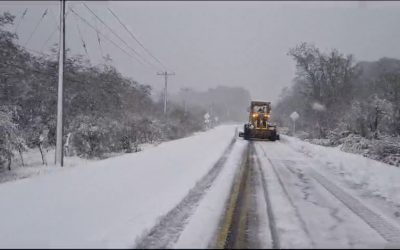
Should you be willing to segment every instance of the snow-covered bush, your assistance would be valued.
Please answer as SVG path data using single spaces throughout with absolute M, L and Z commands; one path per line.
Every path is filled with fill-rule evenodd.
M 108 132 L 106 126 L 110 124 L 104 123 L 104 120 L 96 119 L 94 117 L 86 116 L 78 116 L 74 122 L 73 125 L 71 145 L 71 152 L 81 156 L 90 158 L 95 157 L 100 157 L 107 151 L 106 147 L 110 147 L 113 145 L 109 145 L 109 140 L 107 140 L 107 134 Z
M 140 150 L 139 145 L 145 143 L 152 143 L 160 141 L 164 139 L 161 123 L 158 120 L 154 121 L 147 118 L 140 118 L 123 121 L 112 120 L 108 118 L 96 118 L 89 116 L 78 116 L 72 124 L 70 129 L 72 134 L 71 139 L 70 153 L 87 158 L 102 157 L 107 153 L 118 152 L 136 152 Z M 170 127 L 168 124 L 164 126 Z
M 371 140 L 371 144 L 370 149 L 368 153 L 368 157 L 370 157 L 374 159 L 382 161 L 389 164 L 395 165 L 400 167 L 400 138 L 398 137 L 382 136 L 378 139 L 375 139 Z
M 352 134 L 340 140 L 342 141 L 341 149 L 344 151 L 354 153 L 362 154 L 364 155 L 368 153 L 368 149 L 370 148 L 370 144 L 369 140 L 364 137 L 361 136 L 356 134 Z
M 296 131 L 295 136 L 296 137 L 304 140 L 305 139 L 311 138 L 310 137 L 310 133 L 303 131 Z
M 12 120 L 12 118 L 10 114 L 6 112 L 0 111 L 0 167 L 7 165 L 8 169 L 11 170 L 11 164 L 12 158 L 14 154 L 14 151 L 18 151 L 24 144 L 22 137 L 20 137 L 19 132 L 16 124 Z
M 343 144 L 341 146 L 341 150 L 348 152 L 353 153 L 361 154 L 367 157 L 387 163 L 396 166 L 400 166 L 400 137 L 385 136 L 381 136 L 377 139 L 373 138 L 369 139 L 358 135 L 352 134 L 342 139 Z
M 329 139 L 306 139 L 304 140 L 314 144 L 325 146 L 334 146 L 331 140 Z

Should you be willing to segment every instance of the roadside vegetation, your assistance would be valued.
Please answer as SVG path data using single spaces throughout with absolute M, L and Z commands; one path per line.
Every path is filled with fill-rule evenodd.
M 81 56 L 73 56 L 67 51 L 65 66 L 65 109 L 64 107 L 66 155 L 70 157 L 74 155 L 85 158 L 103 158 L 113 152 L 134 152 L 140 150 L 140 144 L 152 143 L 184 137 L 196 131 L 203 129 L 205 111 L 202 109 L 184 110 L 182 106 L 172 103 L 169 107 L 167 117 L 163 113 L 163 100 L 155 101 L 151 96 L 151 86 L 144 85 L 122 75 L 110 64 L 106 64 L 99 66 L 93 66 Z M 44 155 L 46 150 L 55 146 L 58 68 L 57 53 L 55 48 L 50 56 L 37 56 L 17 44 L 18 37 L 10 31 L 15 17 L 6 12 L 0 15 L 0 170 L 11 169 L 13 165 L 13 159 L 18 159 L 19 165 L 24 165 L 24 152 L 34 149 L 40 151 L 43 164 L 47 164 Z
M 301 117 L 296 121 L 296 136 L 306 139 L 314 143 L 330 146 L 340 146 L 342 150 L 359 154 L 394 165 L 400 166 L 400 59 L 384 58 L 374 62 L 356 62 L 353 55 L 345 55 L 334 49 L 325 53 L 312 44 L 303 43 L 291 49 L 288 54 L 296 62 L 297 70 L 292 86 L 283 90 L 281 94 L 279 103 L 274 108 L 275 121 L 284 127 L 292 128 L 293 123 L 289 116 L 295 110 Z

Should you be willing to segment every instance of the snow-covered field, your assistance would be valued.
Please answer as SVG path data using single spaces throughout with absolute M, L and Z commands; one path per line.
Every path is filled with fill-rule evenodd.
M 218 127 L 206 132 L 182 139 L 163 143 L 157 146 L 135 154 L 128 154 L 95 162 L 87 163 L 87 167 L 64 168 L 60 171 L 55 171 L 45 174 L 12 182 L 0 184 L 0 247 L 100 247 L 119 247 L 128 248 L 133 246 L 135 239 L 151 228 L 160 216 L 164 215 L 181 201 L 198 180 L 212 168 L 233 138 L 236 126 L 230 125 Z

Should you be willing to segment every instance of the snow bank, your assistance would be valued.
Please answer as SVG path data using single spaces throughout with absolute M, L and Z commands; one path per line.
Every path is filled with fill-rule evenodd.
M 302 141 L 299 139 L 287 136 L 282 136 L 282 141 L 288 143 L 292 148 L 305 154 L 312 158 L 317 162 L 316 166 L 323 171 L 328 171 L 342 177 L 348 182 L 354 185 L 360 186 L 369 191 L 373 195 L 379 196 L 396 203 L 400 205 L 400 169 L 397 167 L 370 159 L 359 155 L 343 152 L 338 147 L 334 148 L 321 146 Z
M 221 126 L 204 133 L 199 133 L 191 137 L 163 143 L 155 147 L 138 153 L 128 154 L 96 162 L 87 163 L 88 167 L 65 168 L 61 171 L 55 171 L 50 173 L 0 185 L 0 247 L 56 248 L 74 247 L 129 248 L 134 244 L 135 238 L 154 225 L 159 217 L 165 214 L 179 202 L 195 184 L 216 162 L 230 142 L 237 126 Z
M 346 131 L 340 133 L 336 133 L 331 131 L 327 138 L 323 139 L 307 139 L 307 137 L 301 137 L 297 135 L 295 136 L 302 139 L 308 142 L 319 145 L 328 146 L 336 146 L 340 145 L 340 149 L 346 152 L 359 154 L 369 158 L 400 167 L 400 137 L 398 136 L 379 135 L 378 139 L 373 138 L 369 139 Z

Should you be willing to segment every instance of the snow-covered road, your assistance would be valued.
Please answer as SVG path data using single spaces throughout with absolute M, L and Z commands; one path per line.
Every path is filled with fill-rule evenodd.
M 237 186 L 237 192 L 233 187 L 229 201 L 238 196 L 234 202 L 227 202 L 224 222 L 220 226 L 219 235 L 223 235 L 222 242 L 215 242 L 215 246 L 234 247 L 256 246 L 260 248 L 383 248 L 400 246 L 400 232 L 399 205 L 394 198 L 386 200 L 382 194 L 387 194 L 388 189 L 393 193 L 397 183 L 391 181 L 399 179 L 399 171 L 394 167 L 355 155 L 345 153 L 336 148 L 326 148 L 306 143 L 293 138 L 282 136 L 283 140 L 274 142 L 262 141 L 253 141 L 249 143 L 246 166 L 241 172 L 242 180 Z M 381 166 L 380 171 L 382 176 L 392 175 L 383 186 L 381 177 L 371 177 L 367 179 L 371 182 L 359 186 L 359 173 L 373 172 L 377 166 Z M 248 221 L 242 225 L 247 233 L 241 233 L 240 226 L 242 221 Z M 230 232 L 224 234 L 223 228 L 230 228 Z M 374 193 L 368 192 L 370 187 L 375 187 Z M 248 209 L 255 204 L 256 208 Z M 230 225 L 224 225 L 228 220 Z M 338 168 L 343 171 L 338 173 Z M 253 190 L 250 195 L 248 190 Z
M 327 148 L 310 144 L 287 136 L 276 142 L 256 141 L 249 142 L 235 136 L 236 125 L 224 125 L 190 137 L 165 143 L 138 153 L 125 155 L 91 163 L 84 167 L 67 168 L 42 175 L 0 185 L 0 247 L 45 247 L 156 248 L 211 248 L 230 245 L 269 248 L 379 248 L 400 246 L 400 172 L 397 168 L 356 155 L 345 153 L 336 148 Z M 236 244 L 232 235 L 239 238 L 240 244 Z
M 266 184 L 269 191 L 269 198 L 278 233 L 279 247 L 284 248 L 380 248 L 400 244 L 400 229 L 399 220 L 392 219 L 377 207 L 364 201 L 361 197 L 350 191 L 351 187 L 340 182 L 331 176 L 325 165 L 311 157 L 296 151 L 290 145 L 289 139 L 282 142 L 271 143 L 267 142 L 255 142 L 254 145 L 261 171 L 263 171 Z

